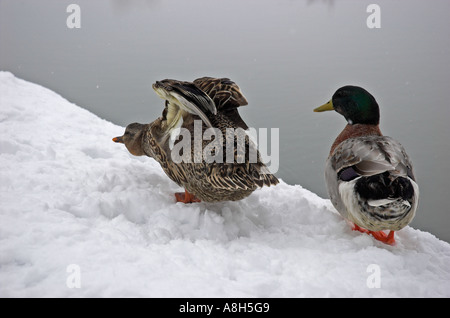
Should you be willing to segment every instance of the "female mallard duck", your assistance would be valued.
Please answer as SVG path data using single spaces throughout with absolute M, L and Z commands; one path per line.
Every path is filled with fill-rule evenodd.
M 374 238 L 388 244 L 395 244 L 394 231 L 398 231 L 410 223 L 414 216 L 418 205 L 419 189 L 415 181 L 412 165 L 404 148 L 400 143 L 389 137 L 383 136 L 379 128 L 379 107 L 374 97 L 363 88 L 352 86 L 346 86 L 337 90 L 330 101 L 313 110 L 319 112 L 333 110 L 344 116 L 348 123 L 344 129 L 338 136 L 332 145 L 326 165 L 325 173 L 327 189 L 333 205 L 344 218 L 354 223 L 354 230 L 372 234 Z M 390 230 L 388 235 L 382 230 Z
M 162 117 L 147 125 L 135 123 L 128 125 L 123 136 L 112 138 L 116 142 L 124 143 L 130 153 L 137 156 L 146 155 L 157 160 L 168 177 L 180 186 L 185 187 L 185 193 L 175 193 L 176 201 L 186 203 L 203 201 L 211 202 L 240 200 L 248 196 L 259 187 L 275 185 L 279 182 L 262 162 L 259 153 L 244 131 L 248 127 L 239 115 L 237 107 L 247 105 L 247 101 L 236 84 L 227 78 L 218 78 L 203 77 L 191 82 L 185 82 L 167 79 L 153 83 L 153 88 L 160 97 L 166 101 Z M 214 131 L 218 133 L 211 142 L 211 136 Z M 206 132 L 209 127 L 216 130 Z M 206 135 L 210 136 L 208 140 L 204 140 Z M 230 144 L 233 149 L 229 151 Z M 229 134 L 230 131 L 237 134 Z M 181 146 L 187 146 L 187 150 Z

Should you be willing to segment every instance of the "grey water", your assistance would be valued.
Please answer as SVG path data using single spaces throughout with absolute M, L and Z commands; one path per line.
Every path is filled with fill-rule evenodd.
M 249 103 L 239 111 L 249 126 L 257 128 L 279 128 L 280 147 L 278 177 L 290 184 L 299 184 L 323 197 L 327 197 L 323 174 L 325 161 L 332 142 L 345 125 L 345 119 L 334 112 L 313 113 L 313 109 L 329 100 L 336 89 L 347 84 L 362 86 L 374 95 L 381 107 L 381 132 L 401 141 L 412 159 L 421 192 L 419 208 L 412 226 L 450 242 L 450 210 L 449 206 L 450 112 L 449 98 L 450 86 L 450 18 L 450 2 L 445 0 L 412 0 L 408 1 L 374 0 L 232 0 L 224 1 L 202 0 L 129 0 L 0 0 L 0 69 L 49 88 L 103 118 L 122 126 L 132 122 L 150 122 L 162 114 L 163 102 L 152 90 L 151 84 L 157 80 L 168 78 L 191 80 L 202 76 L 229 77 L 240 86 Z M 80 28 L 68 28 L 67 20 L 72 13 L 66 8 L 73 3 L 80 5 Z M 379 28 L 370 28 L 366 22 L 373 12 L 366 9 L 373 2 L 379 6 Z

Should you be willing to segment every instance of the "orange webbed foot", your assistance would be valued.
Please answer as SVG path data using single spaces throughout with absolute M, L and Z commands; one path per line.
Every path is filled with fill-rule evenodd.
M 388 235 L 382 231 L 372 231 L 362 228 L 355 224 L 353 224 L 353 230 L 372 235 L 375 239 L 389 245 L 395 245 L 394 231 L 391 230 Z
M 191 194 L 190 194 L 186 189 L 184 193 L 180 192 L 175 193 L 176 202 L 191 203 L 197 202 L 201 202 L 202 201 L 195 197 L 195 195 Z

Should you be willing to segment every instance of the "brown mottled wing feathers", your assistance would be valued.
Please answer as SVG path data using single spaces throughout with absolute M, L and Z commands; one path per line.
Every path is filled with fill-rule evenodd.
M 240 90 L 239 86 L 228 78 L 222 78 L 202 77 L 194 80 L 194 84 L 202 90 L 212 98 L 215 103 L 218 111 L 223 110 L 230 108 L 238 108 L 236 107 L 247 105 L 248 103 L 246 99 Z

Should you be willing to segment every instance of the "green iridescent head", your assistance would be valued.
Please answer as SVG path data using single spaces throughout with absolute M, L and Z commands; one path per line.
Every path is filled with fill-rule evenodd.
M 313 110 L 319 112 L 331 110 L 335 110 L 339 113 L 344 116 L 349 124 L 359 124 L 378 125 L 380 117 L 379 111 L 379 107 L 374 97 L 367 91 L 361 87 L 353 86 L 345 86 L 338 89 L 334 94 L 329 102 Z

